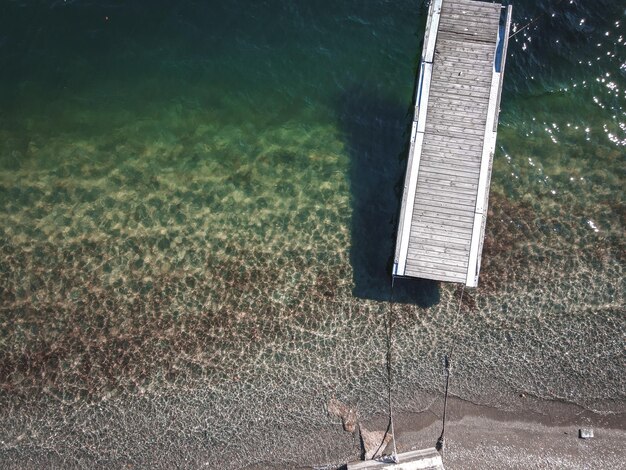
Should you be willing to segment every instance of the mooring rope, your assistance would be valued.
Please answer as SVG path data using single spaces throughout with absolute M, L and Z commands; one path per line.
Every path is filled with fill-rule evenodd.
M 453 352 L 457 342 L 453 341 L 450 351 L 444 357 L 444 367 L 446 379 L 445 384 L 444 401 L 444 405 L 442 419 L 442 430 L 439 438 L 435 446 L 437 450 L 441 452 L 443 458 L 445 450 L 445 430 L 447 407 L 447 403 L 449 387 L 449 380 L 451 372 L 451 360 Z M 465 285 L 463 285 L 460 296 L 456 317 L 457 320 L 460 316 L 465 288 Z
M 389 429 L 390 427 L 393 446 L 393 452 L 391 459 L 394 463 L 398 463 L 396 440 L 393 415 L 392 394 L 393 377 L 392 364 L 392 345 L 393 339 L 392 335 L 393 331 L 393 292 L 395 277 L 392 277 L 392 281 L 389 305 L 388 314 L 387 349 L 387 361 L 388 395 Z
M 384 443 L 386 435 L 390 430 L 391 434 L 393 447 L 393 453 L 391 456 L 391 462 L 398 463 L 397 451 L 392 399 L 393 374 L 392 359 L 393 329 L 393 291 L 395 276 L 392 281 L 387 320 L 387 367 L 388 389 L 388 406 L 389 422 L 387 430 L 379 447 L 375 454 L 380 450 Z M 449 380 L 451 372 L 451 359 L 457 341 L 453 341 L 450 351 L 444 356 L 444 364 L 446 379 L 444 397 L 444 406 L 442 420 L 442 429 L 441 434 L 436 444 L 437 451 L 440 451 L 443 458 L 445 445 L 445 430 L 449 384 Z M 456 320 L 460 317 L 465 287 L 463 284 L 460 296 L 456 316 Z
M 509 40 L 542 18 L 549 12 L 545 11 L 544 12 L 538 15 L 520 29 L 514 32 L 513 34 L 509 35 Z M 560 4 L 563 0 L 559 0 L 552 6 L 555 7 Z

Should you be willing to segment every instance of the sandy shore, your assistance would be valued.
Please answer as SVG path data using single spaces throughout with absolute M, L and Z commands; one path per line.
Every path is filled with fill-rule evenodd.
M 600 415 L 583 410 L 576 406 L 556 403 L 544 404 L 544 412 L 509 412 L 472 404 L 453 398 L 449 403 L 445 437 L 444 463 L 447 469 L 615 469 L 626 468 L 626 417 L 622 414 Z M 437 407 L 421 413 L 398 413 L 395 419 L 398 452 L 434 446 L 441 431 L 441 409 Z M 367 428 L 384 430 L 387 425 L 386 415 L 362 422 Z M 578 430 L 583 427 L 594 429 L 594 438 L 585 440 L 578 437 Z

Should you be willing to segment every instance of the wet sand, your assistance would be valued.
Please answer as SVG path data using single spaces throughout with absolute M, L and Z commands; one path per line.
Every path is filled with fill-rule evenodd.
M 444 463 L 447 469 L 610 469 L 626 468 L 626 415 L 622 413 L 600 415 L 569 404 L 543 402 L 543 412 L 517 411 L 504 411 L 451 398 L 449 404 L 445 436 Z M 441 403 L 435 403 L 430 409 L 419 413 L 397 413 L 394 420 L 397 437 L 398 453 L 434 446 L 441 432 Z M 361 422 L 366 428 L 384 431 L 388 423 L 386 414 Z M 579 439 L 579 428 L 592 428 L 595 436 L 590 439 Z M 321 468 L 315 465 L 310 468 Z

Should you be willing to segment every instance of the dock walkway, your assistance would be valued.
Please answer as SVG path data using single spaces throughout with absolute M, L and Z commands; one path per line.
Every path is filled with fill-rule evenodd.
M 501 89 L 511 17 L 511 7 L 503 8 L 500 4 L 468 0 L 432 0 L 429 12 L 417 89 L 414 118 L 395 254 L 394 276 L 415 277 L 463 283 L 471 287 L 477 286 L 486 219 L 491 171 L 496 138 Z

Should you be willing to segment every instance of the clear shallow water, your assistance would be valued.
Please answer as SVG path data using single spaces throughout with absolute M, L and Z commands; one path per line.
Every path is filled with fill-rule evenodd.
M 352 450 L 352 438 L 339 432 L 332 443 L 311 442 L 311 434 L 336 428 L 323 408 L 332 395 L 356 405 L 363 417 L 386 410 L 385 337 L 390 261 L 406 155 L 407 127 L 425 12 L 412 2 L 251 2 L 121 3 L 123 2 L 5 2 L 0 11 L 0 363 L 4 461 L 139 464 L 182 460 L 215 462 L 227 455 L 240 464 L 268 459 L 279 447 L 285 461 L 338 462 Z M 517 2 L 514 19 L 520 25 L 544 11 L 547 15 L 513 39 L 510 44 L 480 285 L 457 316 L 458 290 L 450 284 L 399 282 L 394 341 L 394 399 L 402 410 L 423 410 L 440 394 L 442 354 L 457 343 L 453 393 L 470 401 L 523 410 L 539 406 L 518 396 L 565 400 L 598 411 L 624 410 L 624 164 L 626 80 L 625 11 L 617 2 L 563 2 L 551 9 L 548 3 Z

